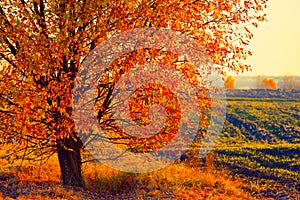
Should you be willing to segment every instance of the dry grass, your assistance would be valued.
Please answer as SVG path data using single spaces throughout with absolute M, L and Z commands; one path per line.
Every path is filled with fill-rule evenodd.
M 2 186 L 0 188 L 0 199 L 75 199 L 170 199 L 251 199 L 251 196 L 241 189 L 249 186 L 239 180 L 232 180 L 224 174 L 224 171 L 216 170 L 211 166 L 207 166 L 203 168 L 196 167 L 192 167 L 188 164 L 173 164 L 163 169 L 154 172 L 138 174 L 132 174 L 118 171 L 95 162 L 85 163 L 82 167 L 87 187 L 86 189 L 61 187 L 59 165 L 56 156 L 52 156 L 48 162 L 41 166 L 37 163 L 24 162 L 22 167 L 16 167 L 17 162 L 12 165 L 5 161 L 0 162 L 0 181 Z

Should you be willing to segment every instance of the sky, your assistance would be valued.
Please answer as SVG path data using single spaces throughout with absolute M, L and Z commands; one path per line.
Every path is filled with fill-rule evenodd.
M 271 76 L 296 75 L 300 76 L 300 0 L 269 0 L 267 9 L 266 10 L 268 21 L 260 23 L 258 28 L 253 30 L 254 37 L 248 47 L 253 52 L 253 56 L 247 58 L 246 63 L 252 65 L 252 71 L 243 73 L 243 75 L 260 75 Z

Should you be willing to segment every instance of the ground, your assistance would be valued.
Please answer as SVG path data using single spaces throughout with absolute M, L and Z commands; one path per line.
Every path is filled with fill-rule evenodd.
M 276 94 L 276 90 L 265 90 L 258 93 L 265 92 L 266 99 L 257 96 L 245 97 L 241 94 L 250 94 L 243 91 L 237 95 L 229 97 L 227 103 L 227 115 L 225 124 L 217 145 L 205 160 L 196 158 L 188 159 L 182 163 L 178 162 L 158 171 L 141 174 L 130 174 L 111 169 L 97 162 L 84 163 L 82 169 L 87 187 L 86 189 L 65 187 L 61 186 L 59 166 L 55 155 L 51 157 L 49 161 L 43 164 L 24 161 L 21 167 L 18 167 L 21 161 L 9 162 L 3 159 L 0 163 L 0 199 L 107 199 L 300 199 L 300 170 L 300 101 L 298 97 L 288 99 Z M 4 155 L 6 149 L 11 147 L 2 146 L 0 154 Z M 277 90 L 283 95 L 287 92 Z

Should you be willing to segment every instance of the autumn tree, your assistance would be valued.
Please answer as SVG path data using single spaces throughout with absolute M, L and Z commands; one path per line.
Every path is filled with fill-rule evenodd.
M 263 89 L 271 89 L 275 90 L 277 89 L 277 85 L 275 81 L 274 80 L 270 78 L 262 77 L 259 76 L 257 79 L 257 84 L 258 88 Z
M 235 87 L 235 78 L 232 76 L 228 76 L 225 81 L 224 83 L 224 87 L 228 89 L 234 89 Z
M 240 63 L 240 59 L 252 54 L 245 47 L 253 36 L 250 27 L 257 26 L 257 21 L 264 21 L 265 15 L 262 11 L 266 6 L 266 0 L 233 0 L 229 1 L 213 0 L 207 1 L 187 0 L 183 1 L 179 0 L 166 1 L 162 0 L 115 1 L 57 0 L 2 0 L 0 4 L 0 56 L 1 66 L 0 70 L 1 106 L 0 111 L 1 121 L 0 130 L 2 143 L 14 142 L 15 149 L 6 156 L 16 155 L 33 159 L 44 159 L 57 152 L 61 170 L 63 184 L 75 186 L 85 186 L 81 172 L 81 159 L 80 150 L 84 145 L 75 129 L 72 113 L 72 91 L 77 73 L 84 58 L 99 44 L 113 35 L 134 28 L 153 27 L 170 28 L 190 36 L 195 40 L 207 51 L 214 63 L 218 65 L 218 73 L 223 74 L 225 68 L 240 72 L 246 70 L 250 67 Z

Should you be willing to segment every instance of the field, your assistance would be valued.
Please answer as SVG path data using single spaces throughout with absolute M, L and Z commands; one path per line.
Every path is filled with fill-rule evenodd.
M 279 199 L 300 199 L 300 185 L 298 181 L 300 177 L 300 104 L 299 99 L 284 99 L 242 98 L 238 98 L 230 98 L 227 103 L 227 116 L 223 132 L 215 151 L 216 155 L 216 165 L 222 168 L 230 169 L 233 176 L 239 176 L 251 184 L 255 182 L 265 186 L 266 189 L 260 193 L 253 191 L 254 194 L 264 197 L 269 197 Z
M 252 98 L 240 96 L 229 96 L 227 103 L 227 116 L 223 131 L 214 150 L 205 160 L 191 160 L 181 163 L 175 163 L 158 171 L 142 174 L 130 174 L 114 170 L 95 162 L 85 163 L 82 168 L 87 186 L 85 189 L 62 187 L 60 181 L 59 165 L 56 156 L 51 157 L 49 161 L 43 165 L 25 162 L 19 168 L 20 160 L 13 163 L 4 160 L 0 161 L 0 198 L 7 199 L 300 199 L 300 148 L 300 102 L 298 98 L 292 98 L 288 99 L 278 96 L 271 98 Z M 2 156 L 6 149 L 1 149 Z M 4 148 L 13 148 L 8 146 Z

